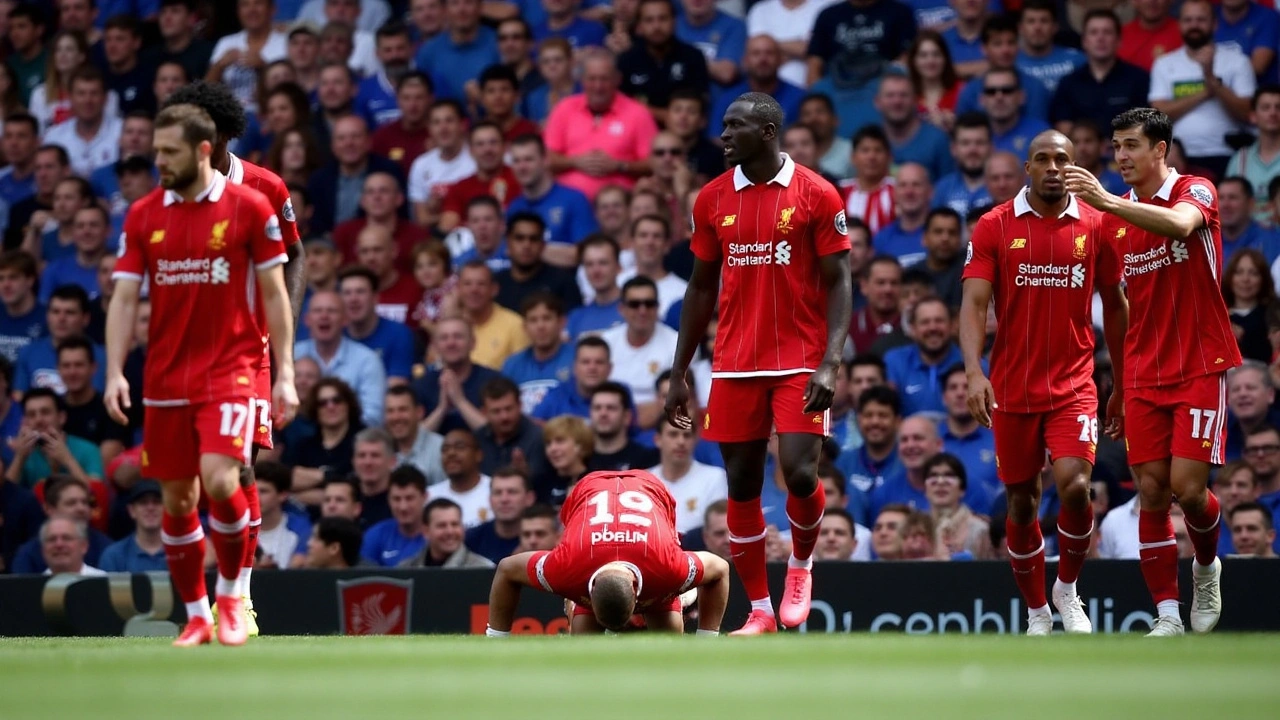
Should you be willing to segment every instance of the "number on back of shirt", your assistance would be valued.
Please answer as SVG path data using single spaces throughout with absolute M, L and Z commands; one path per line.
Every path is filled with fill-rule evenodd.
M 1096 417 L 1092 417 L 1086 414 L 1079 414 L 1076 420 L 1081 424 L 1081 431 L 1079 437 L 1079 442 L 1084 442 L 1097 443 L 1098 437 L 1098 422 Z
M 611 510 L 618 511 L 616 518 L 618 523 L 647 527 L 652 526 L 652 520 L 645 515 L 653 511 L 654 503 L 650 498 L 641 492 L 628 490 L 616 495 L 617 505 L 611 508 L 611 492 L 603 489 L 591 497 L 586 503 L 595 507 L 595 512 L 588 521 L 588 525 L 606 525 L 615 522 L 615 514 Z M 622 512 L 628 510 L 634 512 Z
M 1213 434 L 1213 429 L 1218 415 L 1218 411 L 1213 409 L 1205 409 L 1191 408 L 1189 411 L 1191 418 L 1191 437 L 1194 439 L 1210 439 Z
M 220 415 L 220 421 L 219 434 L 225 437 L 243 437 L 246 423 L 250 418 L 250 408 L 244 403 L 223 403 L 219 405 Z

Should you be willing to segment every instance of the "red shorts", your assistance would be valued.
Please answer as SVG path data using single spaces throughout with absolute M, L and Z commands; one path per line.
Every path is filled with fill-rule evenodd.
M 273 449 L 272 432 L 271 399 L 273 386 L 271 369 L 269 365 L 259 369 L 256 379 L 255 386 L 256 399 L 251 402 L 251 418 L 255 427 L 253 439 L 253 445 L 263 449 Z
M 248 464 L 255 424 L 250 418 L 251 399 L 234 399 L 233 400 L 168 407 L 147 406 L 145 410 L 142 467 L 143 476 L 163 481 L 193 479 L 200 475 L 200 456 L 206 454 L 224 455 Z
M 781 376 L 748 377 L 742 378 L 716 378 L 712 381 L 708 405 L 703 422 L 702 438 L 717 442 L 740 442 L 768 439 L 774 427 L 779 434 L 794 433 L 828 436 L 830 429 L 829 411 L 804 414 L 804 392 L 811 373 L 804 372 Z
M 1005 484 L 1021 483 L 1039 476 L 1044 467 L 1046 450 L 1053 460 L 1068 457 L 1081 458 L 1090 463 L 1094 463 L 1098 434 L 1097 397 L 1082 397 L 1054 410 L 1037 413 L 1012 413 L 996 410 L 992 414 L 998 477 Z
M 1125 423 L 1128 460 L 1131 465 L 1177 457 L 1219 465 L 1224 463 L 1227 411 L 1226 373 L 1218 373 L 1195 378 L 1180 384 L 1129 389 L 1125 399 Z

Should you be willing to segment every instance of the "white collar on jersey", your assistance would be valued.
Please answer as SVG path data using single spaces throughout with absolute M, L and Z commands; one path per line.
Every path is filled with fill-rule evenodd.
M 242 184 L 244 177 L 244 167 L 239 158 L 232 153 L 228 152 L 229 162 L 229 167 L 227 175 L 228 180 L 233 184 Z
M 1180 175 L 1177 170 L 1171 167 L 1169 170 L 1169 174 L 1164 182 L 1154 195 L 1155 198 L 1166 201 L 1170 199 L 1173 187 Z M 1135 201 L 1139 200 L 1136 189 L 1131 189 L 1128 194 L 1129 199 Z
M 1015 197 L 1014 202 L 1014 211 L 1015 217 L 1020 217 L 1028 213 L 1041 217 L 1032 207 L 1029 202 L 1028 197 L 1030 190 L 1029 186 L 1025 186 Z M 1069 200 L 1067 205 L 1062 214 L 1058 216 L 1059 219 L 1065 216 L 1069 216 L 1075 219 L 1080 219 L 1079 209 L 1077 199 L 1073 194 L 1069 194 Z
M 639 598 L 643 587 L 643 576 L 639 568 L 632 563 L 620 561 L 614 561 L 618 564 L 624 566 L 635 574 L 637 580 L 636 597 Z M 588 595 L 590 593 L 596 578 L 606 567 L 603 566 L 593 572 L 588 581 Z
M 784 187 L 788 187 L 796 171 L 796 164 L 787 153 L 780 153 L 783 163 L 781 169 L 767 184 L 776 183 Z M 740 164 L 734 168 L 734 186 L 736 192 L 755 184 L 745 175 Z
M 195 197 L 194 202 L 201 202 L 207 199 L 211 202 L 218 202 L 223 194 L 227 181 L 227 177 L 214 170 L 211 184 Z M 164 196 L 164 206 L 168 207 L 174 204 L 184 202 L 183 198 L 173 190 L 166 190 Z

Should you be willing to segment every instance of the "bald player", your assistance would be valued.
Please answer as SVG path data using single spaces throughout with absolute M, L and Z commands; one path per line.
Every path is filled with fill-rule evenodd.
M 1093 629 L 1075 587 L 1094 531 L 1089 492 L 1098 432 L 1096 388 L 1092 380 L 1094 347 L 1092 297 L 1096 287 L 1103 300 L 1105 334 L 1108 347 L 1122 348 L 1128 324 L 1128 306 L 1120 287 L 1122 265 L 1112 240 L 1118 229 L 1111 217 L 1084 204 L 1066 190 L 1065 170 L 1075 162 L 1072 142 L 1058 131 L 1045 131 L 1033 139 L 1025 166 L 1031 184 L 982 217 L 973 232 L 964 270 L 960 338 L 968 382 L 968 405 L 976 419 L 994 430 L 998 473 L 1008 496 L 1007 540 L 1015 578 L 1028 608 L 1028 636 L 1050 635 L 1054 623 L 1046 600 L 1044 544 L 1037 517 L 1041 493 L 1040 475 L 1048 452 L 1061 504 L 1058 522 L 1060 557 L 1052 598 L 1067 633 L 1090 633 Z M 984 376 L 981 365 L 988 308 L 994 299 L 998 327 L 990 361 L 991 379 Z M 1108 435 L 1119 436 L 1124 396 L 1118 385 L 1107 406 Z M 1123 377 L 1122 363 L 1113 365 L 1116 377 Z

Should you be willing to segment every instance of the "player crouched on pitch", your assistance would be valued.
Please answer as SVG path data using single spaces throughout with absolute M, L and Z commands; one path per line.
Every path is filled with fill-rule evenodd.
M 555 550 L 520 553 L 501 560 L 494 578 L 489 603 L 488 636 L 508 636 L 522 586 L 534 587 L 560 596 L 575 603 L 571 621 L 571 634 L 588 634 L 622 630 L 636 614 L 643 616 L 647 629 L 683 632 L 680 595 L 698 587 L 699 635 L 717 635 L 728 600 L 729 566 L 726 560 L 707 552 L 682 551 L 675 527 L 675 500 L 659 480 L 644 470 L 594 472 L 581 480 L 570 493 L 560 513 L 565 532 Z

